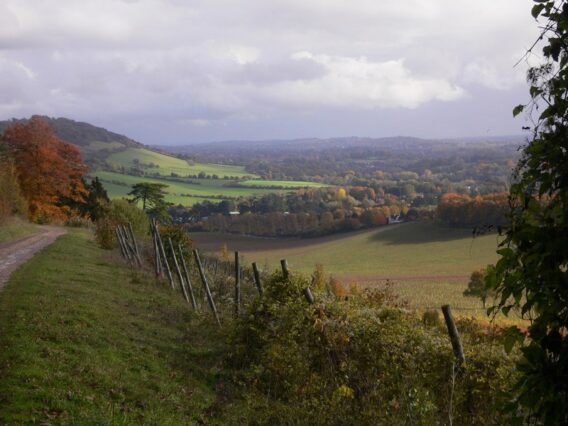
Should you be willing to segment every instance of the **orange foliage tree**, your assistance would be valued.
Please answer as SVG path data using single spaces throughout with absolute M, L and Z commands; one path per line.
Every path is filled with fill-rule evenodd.
M 19 184 L 23 195 L 28 202 L 28 212 L 30 219 L 40 222 L 57 221 L 64 220 L 76 214 L 68 203 L 63 203 L 63 200 L 78 202 L 83 202 L 86 192 L 82 178 L 88 169 L 81 159 L 79 151 L 75 146 L 65 143 L 56 137 L 46 120 L 39 117 L 32 117 L 29 121 L 16 123 L 4 131 L 4 139 L 12 154 L 15 164 Z

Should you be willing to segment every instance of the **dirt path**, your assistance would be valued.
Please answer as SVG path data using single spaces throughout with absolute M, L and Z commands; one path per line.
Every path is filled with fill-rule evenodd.
M 22 238 L 18 240 L 0 244 L 0 291 L 7 281 L 11 273 L 20 265 L 24 263 L 32 257 L 35 253 L 51 244 L 60 236 L 66 233 L 65 228 L 50 226 L 41 226 L 41 231 L 36 234 Z

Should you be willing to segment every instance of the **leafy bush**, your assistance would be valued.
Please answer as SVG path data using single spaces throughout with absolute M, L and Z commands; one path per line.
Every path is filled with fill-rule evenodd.
M 442 327 L 424 327 L 419 317 L 409 311 L 389 305 L 390 297 L 377 290 L 352 294 L 344 301 L 315 288 L 316 303 L 310 306 L 303 297 L 303 290 L 310 284 L 305 278 L 295 275 L 286 280 L 281 273 L 274 273 L 265 284 L 265 295 L 253 302 L 243 316 L 237 320 L 230 338 L 227 363 L 234 368 L 236 381 L 258 395 L 258 401 L 271 401 L 264 412 L 259 404 L 254 412 L 256 422 L 279 424 L 436 424 L 445 423 L 450 415 L 464 424 L 490 424 L 507 422 L 499 412 L 505 390 L 510 385 L 513 361 L 505 356 L 496 343 L 501 337 L 478 328 L 463 337 L 468 359 L 465 370 L 454 369 L 454 359 L 449 340 Z
M 176 257 L 179 257 L 178 250 L 178 244 L 181 245 L 184 251 L 186 262 L 190 263 L 192 258 L 191 256 L 193 245 L 192 241 L 184 227 L 180 225 L 160 225 L 159 229 L 168 261 L 172 266 L 174 265 L 171 250 L 169 243 L 170 238 L 175 251 Z
M 95 225 L 95 233 L 96 239 L 101 248 L 108 249 L 114 248 L 117 244 L 115 234 L 115 226 L 131 224 L 135 234 L 140 235 L 144 235 L 148 233 L 149 229 L 149 221 L 147 215 L 139 208 L 125 200 L 113 200 L 104 207 L 100 216 Z
M 440 326 L 441 324 L 440 316 L 438 311 L 436 310 L 426 310 L 422 315 L 422 323 L 428 326 Z

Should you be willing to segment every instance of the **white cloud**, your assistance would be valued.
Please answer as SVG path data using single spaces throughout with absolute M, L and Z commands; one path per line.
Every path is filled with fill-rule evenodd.
M 415 108 L 431 100 L 450 101 L 459 99 L 464 93 L 462 89 L 442 79 L 416 77 L 411 73 L 402 59 L 383 62 L 371 62 L 365 57 L 355 58 L 313 54 L 305 51 L 292 54 L 294 60 L 310 60 L 323 66 L 327 72 L 319 79 L 287 81 L 278 84 L 269 89 L 267 95 L 285 103 L 289 102 L 297 106 L 306 105 L 313 107 L 346 107 L 360 109 L 385 108 Z

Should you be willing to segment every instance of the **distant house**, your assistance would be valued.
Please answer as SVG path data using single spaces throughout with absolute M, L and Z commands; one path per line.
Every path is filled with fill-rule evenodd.
M 240 215 L 240 212 L 238 211 L 230 211 L 229 214 L 231 216 L 235 216 Z
M 393 216 L 389 216 L 388 219 L 388 224 L 402 223 L 403 221 L 400 214 L 399 215 Z

